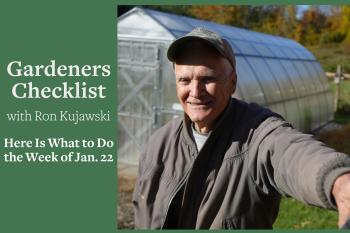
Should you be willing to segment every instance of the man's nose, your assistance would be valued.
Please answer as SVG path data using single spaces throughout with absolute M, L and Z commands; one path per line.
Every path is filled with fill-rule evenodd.
M 191 82 L 190 93 L 191 96 L 196 98 L 200 97 L 203 91 L 203 84 L 200 82 L 196 80 L 195 80 Z

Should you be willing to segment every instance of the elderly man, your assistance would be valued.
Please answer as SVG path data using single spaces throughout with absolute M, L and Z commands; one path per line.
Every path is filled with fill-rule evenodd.
M 350 216 L 350 156 L 339 153 L 315 140 L 310 136 L 297 131 L 279 115 L 253 103 L 249 104 L 231 97 L 236 87 L 236 71 L 234 54 L 228 42 L 217 34 L 202 28 L 197 28 L 185 36 L 174 41 L 168 49 L 168 59 L 174 63 L 177 95 L 185 113 L 183 119 L 174 119 L 154 133 L 140 158 L 139 173 L 133 197 L 136 228 L 207 229 L 271 228 L 277 216 L 281 195 L 290 196 L 307 204 L 328 208 L 339 209 L 339 226 L 343 225 Z

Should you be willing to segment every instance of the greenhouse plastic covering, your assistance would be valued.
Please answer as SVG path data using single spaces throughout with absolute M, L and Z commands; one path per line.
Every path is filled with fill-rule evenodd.
M 148 9 L 136 7 L 120 17 L 118 21 L 118 95 L 119 101 L 118 110 L 119 134 L 121 146 L 125 143 L 129 143 L 129 155 L 131 147 L 138 152 L 147 140 L 150 134 L 173 117 L 182 114 L 176 98 L 174 77 L 172 66 L 166 59 L 166 50 L 171 41 L 186 34 L 196 27 L 203 27 L 216 32 L 228 40 L 235 52 L 237 65 L 237 89 L 234 96 L 249 102 L 255 102 L 267 107 L 280 114 L 296 128 L 306 132 L 317 129 L 333 119 L 333 108 L 332 95 L 322 68 L 314 56 L 304 47 L 293 40 L 206 21 Z M 144 117 L 144 122 L 131 120 L 132 116 L 136 117 L 138 115 Z M 130 140 L 137 142 L 138 146 L 131 146 Z M 140 108 L 140 101 L 145 103 Z

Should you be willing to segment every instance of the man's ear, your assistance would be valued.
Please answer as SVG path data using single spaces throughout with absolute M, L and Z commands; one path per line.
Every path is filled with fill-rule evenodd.
M 237 75 L 235 71 L 233 71 L 231 75 L 231 81 L 233 86 L 231 87 L 233 87 L 232 92 L 232 94 L 234 94 L 236 89 L 237 81 Z

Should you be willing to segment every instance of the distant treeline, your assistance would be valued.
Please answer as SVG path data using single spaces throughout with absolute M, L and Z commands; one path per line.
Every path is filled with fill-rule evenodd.
M 155 6 L 145 6 L 145 7 L 167 12 L 208 20 L 220 23 L 281 36 L 293 39 L 304 45 L 314 45 L 339 43 L 350 44 L 350 6 L 328 6 L 326 11 L 319 6 L 311 6 L 297 17 L 297 6 L 293 5 L 281 5 L 277 6 L 273 5 L 256 6 L 226 5 L 198 5 L 186 6 L 180 5 L 176 6 L 162 5 Z

